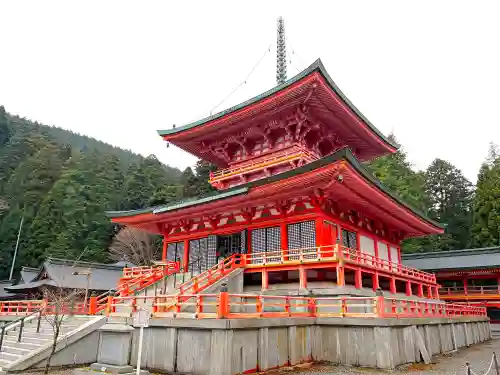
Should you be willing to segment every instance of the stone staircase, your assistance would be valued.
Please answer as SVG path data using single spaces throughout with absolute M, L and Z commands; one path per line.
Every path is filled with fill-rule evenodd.
M 40 326 L 37 333 L 38 323 L 38 314 L 24 318 L 26 319 L 20 336 L 21 322 L 16 322 L 7 324 L 1 345 L 0 356 L 0 366 L 3 371 L 19 371 L 34 367 L 42 367 L 42 362 L 44 363 L 50 353 L 52 348 L 54 335 L 53 316 L 42 316 L 40 319 Z M 56 349 L 56 354 L 70 346 L 95 331 L 106 322 L 106 318 L 102 316 L 68 316 L 63 318 L 60 328 Z M 79 353 L 75 346 L 75 358 Z

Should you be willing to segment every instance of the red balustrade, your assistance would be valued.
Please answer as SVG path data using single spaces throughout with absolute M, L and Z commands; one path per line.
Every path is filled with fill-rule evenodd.
M 495 295 L 500 295 L 500 286 L 494 285 L 492 286 L 469 286 L 465 289 L 464 287 L 445 287 L 440 289 L 440 295 L 444 297 L 449 296 L 472 296 Z
M 318 247 L 281 250 L 249 254 L 245 256 L 247 266 L 252 267 L 267 266 L 283 264 L 305 263 L 330 262 L 335 262 L 341 260 L 365 267 L 374 268 L 378 270 L 420 280 L 429 283 L 436 283 L 436 278 L 434 274 L 429 273 L 412 268 L 402 264 L 386 260 L 365 252 L 338 245 L 330 245 Z
M 341 317 L 382 318 L 454 318 L 466 316 L 486 317 L 486 308 L 455 304 L 387 298 L 381 296 L 373 297 L 308 297 L 235 294 L 224 292 L 220 292 L 216 294 L 203 294 L 169 295 L 145 297 L 122 297 L 110 298 L 107 310 L 111 316 L 118 306 L 124 306 L 124 301 L 131 301 L 129 314 L 135 310 L 139 300 L 150 300 L 152 307 L 152 315 L 158 317 L 210 319 L 266 318 L 289 317 Z

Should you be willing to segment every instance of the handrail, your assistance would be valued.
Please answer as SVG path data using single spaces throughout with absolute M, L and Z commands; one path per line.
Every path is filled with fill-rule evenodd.
M 463 295 L 467 296 L 470 295 L 495 295 L 500 294 L 500 286 L 494 285 L 489 285 L 487 286 L 468 286 L 467 288 L 461 287 L 444 287 L 440 288 L 440 294 L 444 296 Z

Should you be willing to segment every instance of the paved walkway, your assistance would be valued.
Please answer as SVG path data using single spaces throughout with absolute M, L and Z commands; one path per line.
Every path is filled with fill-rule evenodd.
M 432 359 L 435 363 L 428 365 L 422 363 L 402 366 L 395 371 L 388 371 L 340 366 L 327 366 L 319 365 L 306 369 L 301 369 L 290 371 L 283 370 L 270 373 L 268 375 L 281 374 L 320 375 L 331 374 L 360 375 L 381 374 L 390 374 L 399 375 L 403 374 L 422 375 L 466 375 L 465 363 L 469 362 L 474 375 L 484 375 L 490 365 L 493 351 L 500 355 L 500 339 L 497 339 L 465 349 L 462 349 L 452 355 L 435 357 Z M 489 373 L 491 375 L 496 375 L 494 364 Z

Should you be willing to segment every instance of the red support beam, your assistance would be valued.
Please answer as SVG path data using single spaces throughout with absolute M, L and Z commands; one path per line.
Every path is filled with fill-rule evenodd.
M 189 271 L 188 270 L 189 258 L 189 239 L 185 239 L 184 242 L 184 251 L 183 264 L 182 266 L 185 272 Z
M 391 277 L 390 280 L 390 293 L 392 294 L 396 294 L 396 286 L 395 281 L 396 281 L 394 277 Z
M 163 242 L 162 257 L 162 261 L 165 262 L 166 262 L 167 258 L 167 252 L 168 244 L 166 236 L 166 234 L 164 234 L 163 237 Z
M 372 281 L 373 291 L 376 291 L 380 286 L 379 280 L 379 276 L 378 272 L 375 272 L 372 276 Z
M 303 267 L 299 267 L 299 288 L 302 289 L 307 289 L 307 272 L 305 268 Z
M 264 291 L 268 289 L 269 285 L 268 276 L 268 272 L 266 268 L 262 268 L 261 274 L 262 280 L 262 291 Z
M 417 293 L 418 297 L 424 298 L 422 297 L 424 297 L 423 286 L 421 283 L 418 283 L 418 295 Z
M 288 249 L 288 227 L 286 222 L 282 222 L 280 226 L 281 242 L 281 246 L 282 250 L 289 250 Z M 283 254 L 284 258 L 284 259 L 288 259 L 287 253 L 288 252 L 284 251 L 285 254 Z
M 337 280 L 337 285 L 340 286 L 345 286 L 345 276 L 344 267 L 340 265 L 338 265 L 336 266 Z
M 411 282 L 410 281 L 406 281 L 406 294 L 407 296 L 411 296 L 412 294 Z
M 362 273 L 361 269 L 356 269 L 355 272 L 355 287 L 358 289 L 362 288 Z

